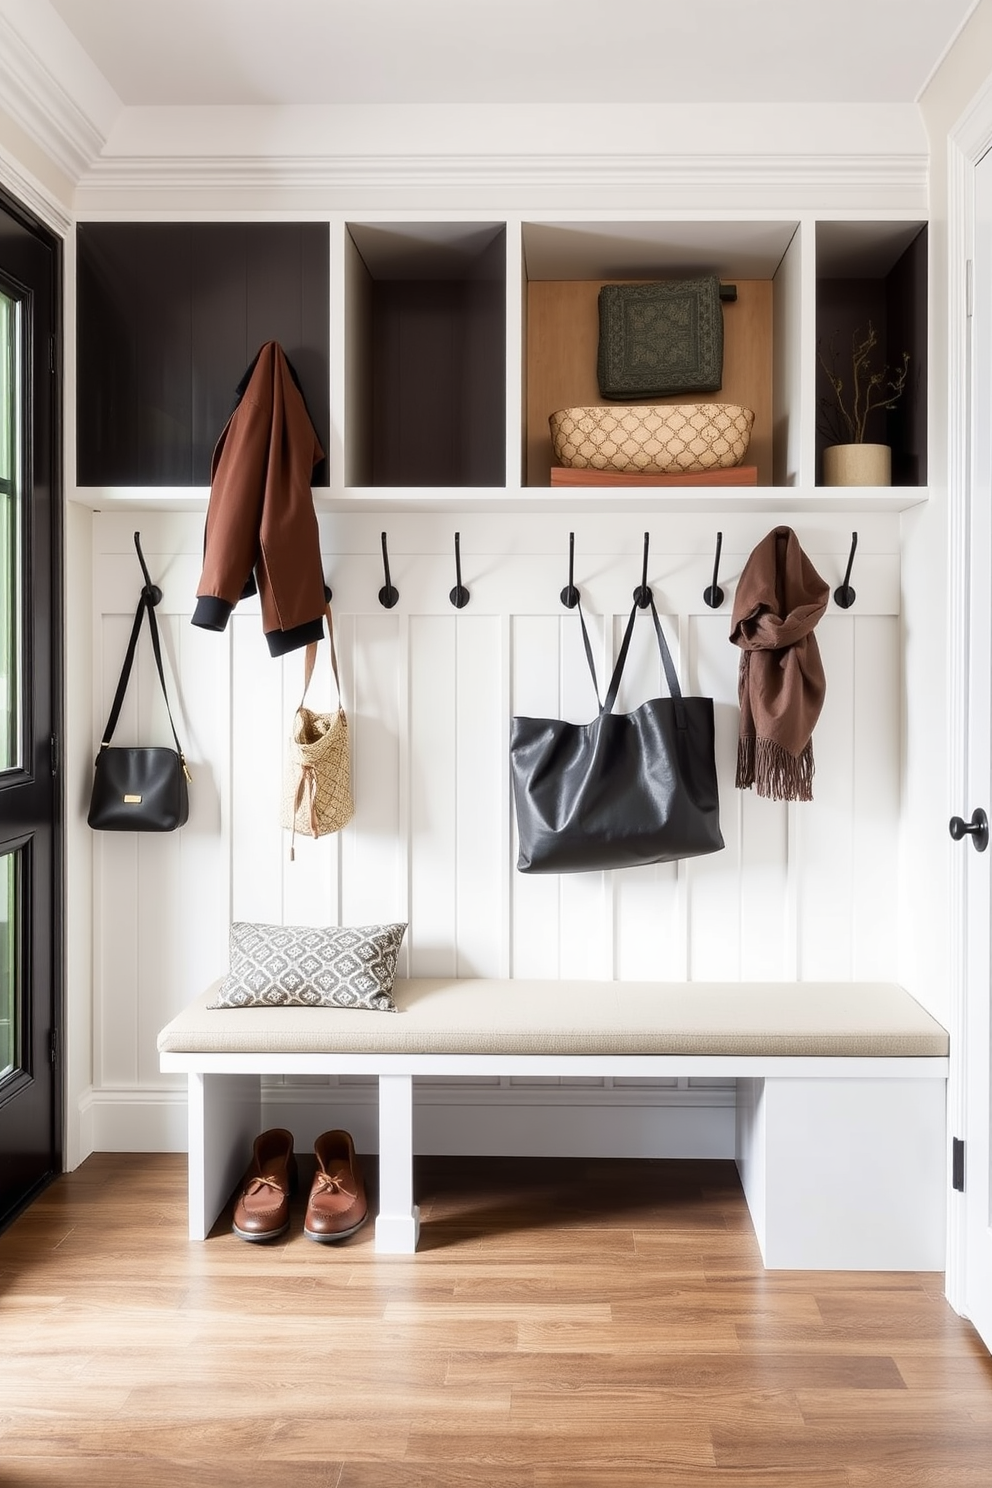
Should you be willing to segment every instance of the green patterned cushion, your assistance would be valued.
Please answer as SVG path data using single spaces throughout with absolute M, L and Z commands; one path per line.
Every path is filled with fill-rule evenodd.
M 405 923 L 343 927 L 307 927 L 235 922 L 230 931 L 230 970 L 210 1008 L 239 1008 L 281 1006 L 326 1007 L 397 1011 L 391 995 L 399 949 L 406 929 Z
M 599 348 L 597 373 L 602 397 L 616 399 L 717 391 L 722 385 L 723 347 L 723 322 L 719 280 L 714 275 L 700 278 L 649 283 L 604 285 L 599 292 Z

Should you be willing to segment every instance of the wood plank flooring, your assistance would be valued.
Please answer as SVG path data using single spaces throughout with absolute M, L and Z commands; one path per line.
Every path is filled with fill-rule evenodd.
M 270 1246 L 248 1245 L 229 1234 L 229 1214 L 202 1245 L 185 1239 L 185 1158 L 98 1154 L 55 1184 L 0 1237 L 0 1486 L 25 1488 L 481 1488 L 988 1488 L 992 1481 L 992 1362 L 972 1329 L 948 1308 L 939 1274 L 764 1273 L 732 1163 L 429 1158 L 418 1161 L 417 1187 L 423 1218 L 421 1249 L 415 1258 L 376 1257 L 371 1224 L 336 1247 L 317 1246 L 300 1234 L 305 1195 L 297 1198 L 291 1233 Z M 374 1201 L 374 1162 L 365 1164 Z

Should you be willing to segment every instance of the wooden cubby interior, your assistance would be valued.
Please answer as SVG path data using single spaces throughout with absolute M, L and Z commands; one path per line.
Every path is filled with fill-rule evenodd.
M 876 410 L 868 419 L 867 440 L 891 445 L 893 486 L 924 486 L 927 482 L 927 231 L 924 222 L 879 222 L 819 221 L 816 226 L 816 325 L 817 347 L 816 382 L 816 483 L 822 483 L 822 450 L 827 444 L 837 442 L 825 426 L 824 412 L 833 403 L 831 387 L 820 358 L 822 354 L 846 382 L 845 393 L 850 394 L 852 343 L 873 326 L 880 342 L 872 366 L 899 368 L 906 350 L 911 358 L 904 392 L 892 411 Z
M 346 288 L 345 485 L 360 487 L 492 487 L 506 484 L 506 227 L 502 222 L 352 223 L 347 224 L 345 279 Z
M 208 484 L 212 450 L 235 405 L 237 385 L 261 345 L 272 339 L 281 343 L 298 375 L 322 449 L 329 448 L 329 228 L 327 223 L 81 222 L 77 230 L 77 483 L 84 487 L 201 487 Z M 313 485 L 328 486 L 328 460 L 314 470 Z
M 797 223 L 785 221 L 695 222 L 526 223 L 522 231 L 526 277 L 525 388 L 525 485 L 548 486 L 552 457 L 548 418 L 557 408 L 605 404 L 597 385 L 598 293 L 602 283 L 687 278 L 709 273 L 737 286 L 737 301 L 724 303 L 724 375 L 721 390 L 708 394 L 630 399 L 630 403 L 731 402 L 752 408 L 756 416 L 746 463 L 758 466 L 758 485 L 786 484 L 787 472 L 776 468 L 776 450 L 789 444 L 776 435 L 776 424 L 798 414 L 776 406 L 777 386 L 774 370 L 776 316 L 789 314 L 789 299 L 777 292 L 776 279 L 796 233 Z

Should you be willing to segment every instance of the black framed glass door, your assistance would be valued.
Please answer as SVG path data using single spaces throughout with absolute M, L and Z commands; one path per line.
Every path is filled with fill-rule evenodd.
M 0 1225 L 16 1211 L 61 1168 L 61 1083 L 58 1036 L 61 1017 L 61 814 L 57 770 L 61 687 L 60 632 L 61 555 L 58 468 L 60 398 L 58 372 L 61 256 L 59 241 L 13 202 L 0 195 Z

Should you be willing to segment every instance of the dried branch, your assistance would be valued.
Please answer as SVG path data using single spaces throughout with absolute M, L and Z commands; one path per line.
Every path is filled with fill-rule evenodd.
M 855 331 L 852 341 L 851 362 L 852 374 L 850 390 L 836 370 L 837 354 L 832 342 L 831 358 L 829 362 L 818 344 L 818 358 L 832 389 L 834 401 L 821 397 L 821 430 L 832 443 L 864 443 L 868 418 L 875 409 L 892 409 L 904 391 L 908 373 L 910 354 L 903 351 L 901 366 L 894 369 L 888 366 L 874 372 L 871 368 L 872 354 L 878 346 L 878 338 L 873 325 L 870 321 L 866 332 Z

